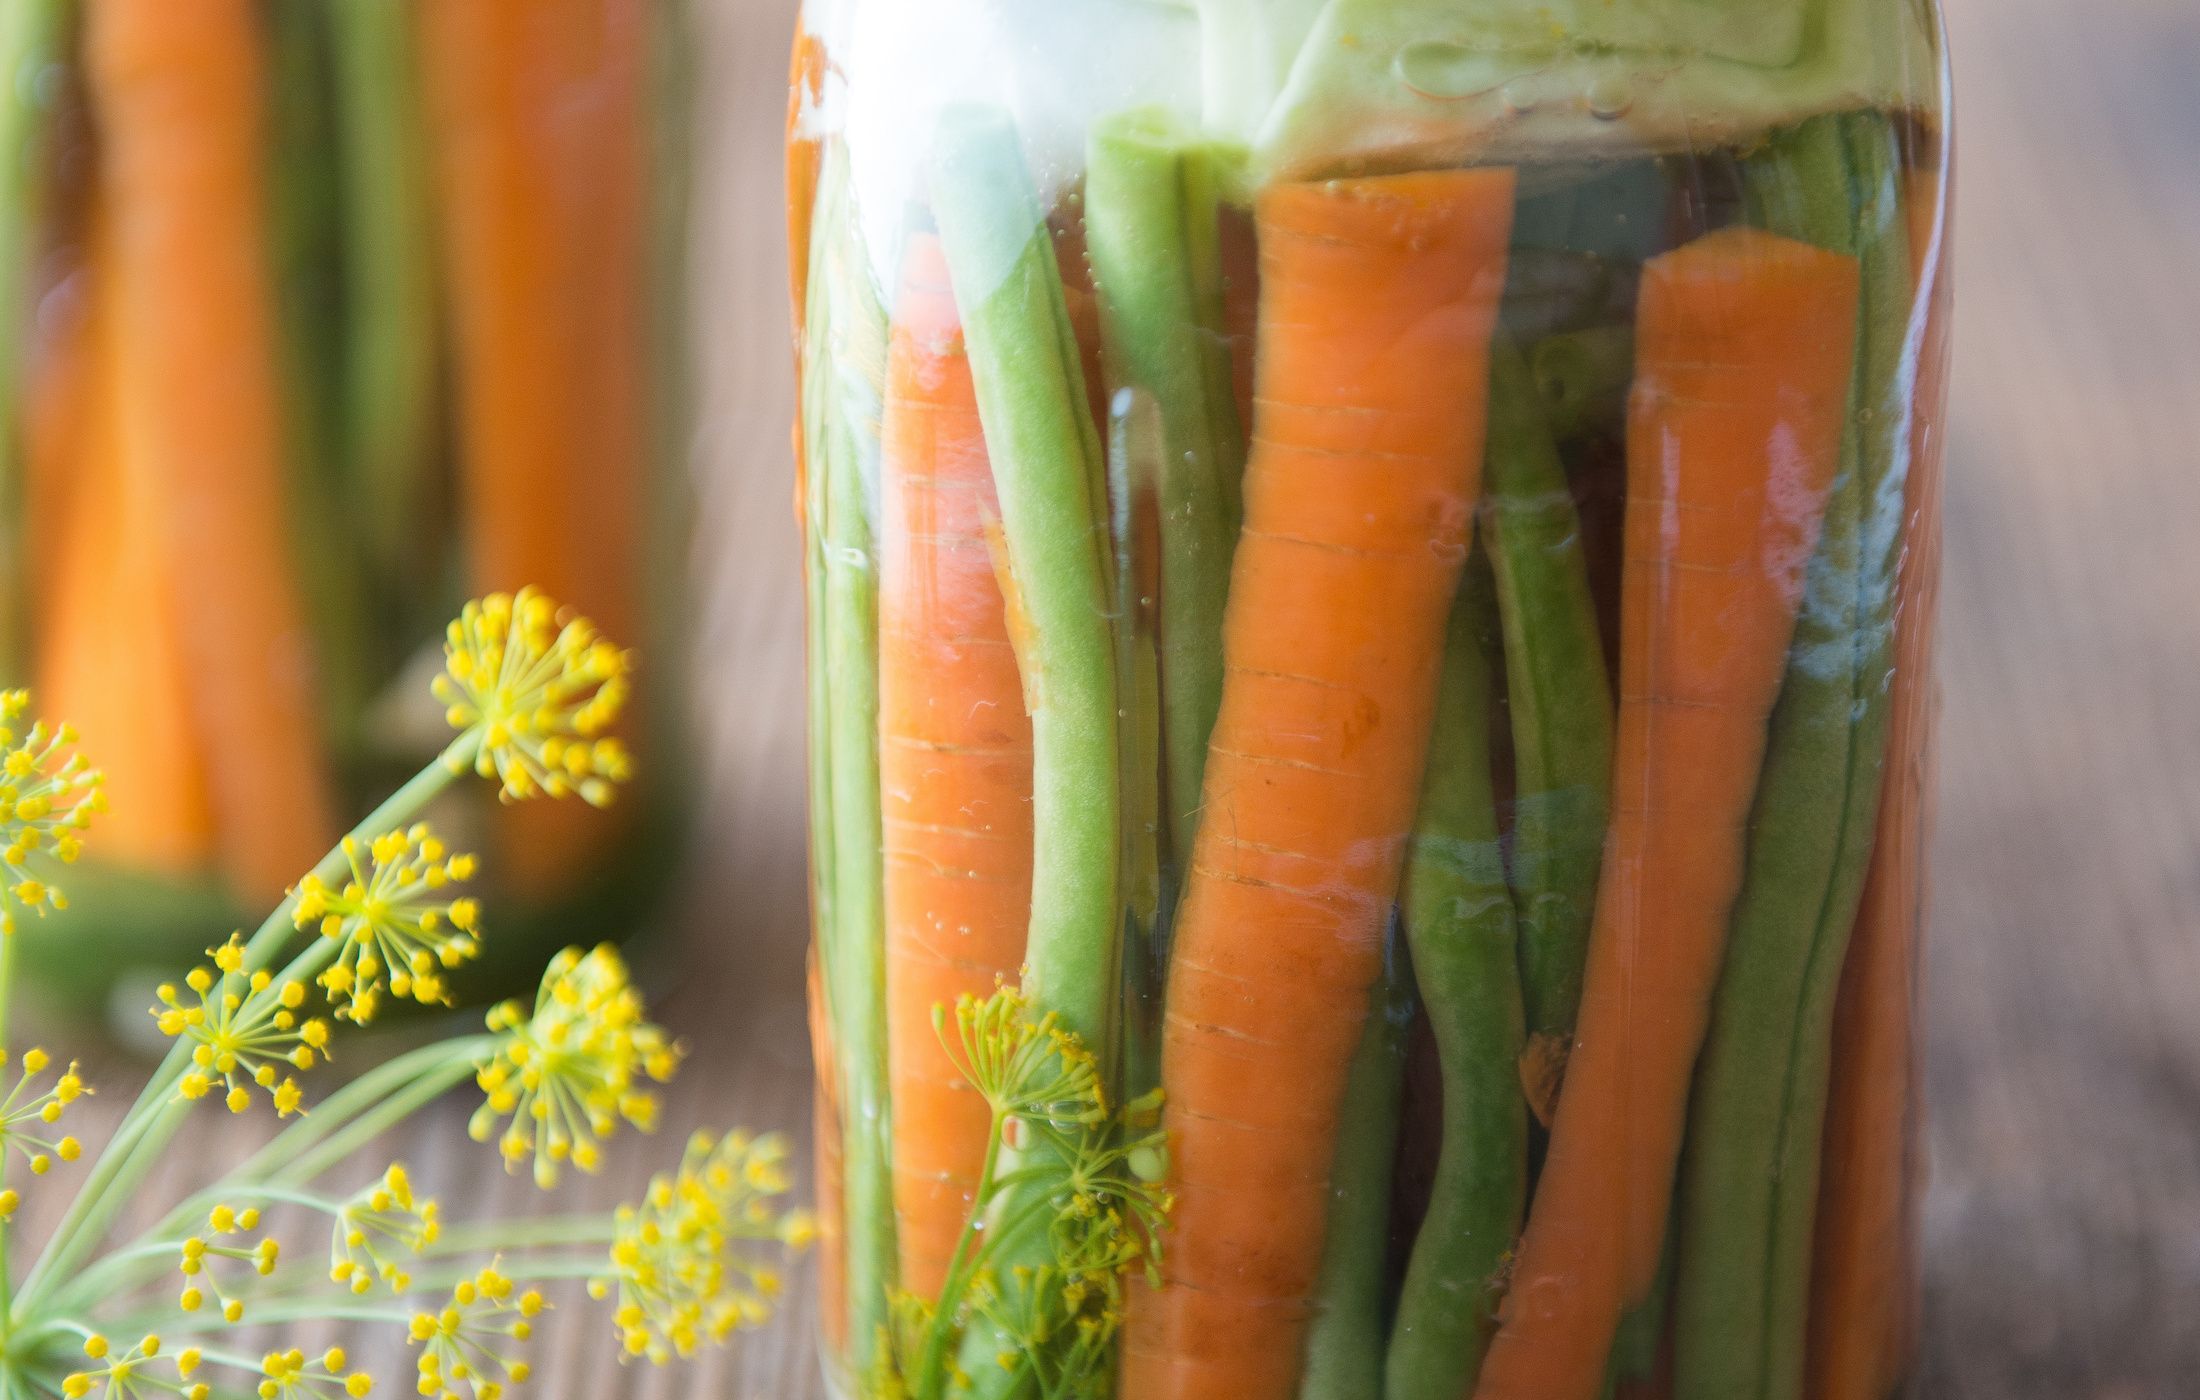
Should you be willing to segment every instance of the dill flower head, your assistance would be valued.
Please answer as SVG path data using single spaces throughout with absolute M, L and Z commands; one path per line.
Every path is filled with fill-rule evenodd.
M 369 1293 L 378 1279 L 393 1293 L 402 1293 L 411 1286 L 410 1276 L 399 1260 L 410 1259 L 440 1237 L 440 1213 L 436 1200 L 415 1197 L 407 1169 L 400 1163 L 392 1163 L 378 1180 L 358 1192 L 337 1210 L 331 1243 L 330 1280 L 357 1294 Z
M 538 1185 L 551 1187 L 565 1161 L 589 1173 L 601 1166 L 600 1144 L 622 1120 L 645 1132 L 654 1129 L 660 1101 L 646 1083 L 667 1081 L 676 1069 L 680 1053 L 661 1028 L 647 1021 L 644 1006 L 616 949 L 607 944 L 585 953 L 569 947 L 549 963 L 531 1014 L 515 1000 L 490 1011 L 487 1026 L 500 1036 L 493 1056 L 478 1069 L 477 1081 L 487 1097 L 468 1125 L 474 1140 L 485 1141 L 504 1123 L 499 1142 L 509 1170 L 531 1157 Z
M 48 1131 L 76 1099 L 92 1092 L 80 1076 L 74 1060 L 51 1084 L 41 1088 L 38 1082 L 52 1062 L 44 1050 L 32 1046 L 21 1057 L 21 1076 L 0 1105 L 0 1150 L 22 1155 L 33 1174 L 44 1175 L 56 1160 L 74 1162 L 82 1150 L 74 1135 L 51 1136 Z M 21 1199 L 13 1190 L 0 1190 L 0 1221 L 12 1216 Z
M 444 1308 L 414 1314 L 409 1339 L 422 1350 L 417 1363 L 419 1395 L 439 1400 L 498 1400 L 508 1386 L 523 1383 L 531 1371 L 516 1347 L 531 1338 L 534 1320 L 547 1306 L 539 1292 L 518 1290 L 493 1262 L 471 1279 L 458 1283 Z
M 479 863 L 472 854 L 452 854 L 425 822 L 363 842 L 347 836 L 341 848 L 349 866 L 349 878 L 336 890 L 311 874 L 299 884 L 293 923 L 340 945 L 334 962 L 317 977 L 337 1016 L 364 1024 L 376 1013 L 383 991 L 427 1005 L 451 1003 L 444 973 L 480 953 L 478 901 L 453 895 L 452 887 L 473 877 Z
M 631 656 L 601 636 L 587 620 L 562 612 L 554 602 L 531 588 L 514 595 L 496 594 L 468 604 L 447 631 L 445 672 L 434 681 L 434 694 L 445 705 L 448 721 L 464 736 L 450 753 L 455 767 L 470 761 L 481 776 L 498 778 L 505 800 L 576 794 L 593 805 L 606 805 L 632 769 L 627 752 L 608 731 L 630 692 Z
M 800 1250 L 815 1236 L 815 1224 L 807 1212 L 780 1212 L 773 1203 L 790 1189 L 787 1140 L 777 1134 L 756 1138 L 739 1132 L 720 1139 L 699 1132 L 690 1139 L 677 1172 L 655 1176 L 640 1204 L 619 1208 L 609 1275 L 590 1280 L 590 1294 L 600 1299 L 617 1292 L 614 1320 L 626 1352 L 662 1364 L 674 1356 L 687 1357 L 704 1341 L 722 1341 L 734 1331 L 765 1323 L 785 1284 L 777 1268 L 743 1245 L 770 1243 Z
M 149 1333 L 133 1346 L 118 1353 L 104 1335 L 93 1333 L 84 1342 L 85 1355 L 96 1364 L 95 1368 L 69 1374 L 62 1381 L 62 1395 L 72 1400 L 130 1400 L 149 1395 L 174 1395 L 186 1400 L 207 1400 L 211 1390 L 204 1382 L 194 1380 L 201 1366 L 200 1353 L 193 1347 L 177 1353 L 172 1360 L 163 1354 L 161 1337 Z
M 309 1070 L 325 1055 L 330 1032 L 327 1021 L 298 1014 L 309 994 L 305 983 L 293 979 L 277 985 L 266 970 L 245 971 L 242 936 L 233 934 L 227 943 L 209 951 L 214 964 L 192 970 L 181 991 L 172 983 L 158 987 L 159 1005 L 150 1010 L 162 1034 L 192 1040 L 192 1068 L 178 1084 L 184 1098 L 198 1099 L 223 1086 L 225 1102 L 232 1112 L 244 1112 L 252 1098 L 246 1085 L 254 1084 L 266 1093 L 282 1117 L 298 1111 L 303 1095 L 291 1070 Z
M 372 1380 L 368 1373 L 350 1370 L 346 1354 L 339 1346 L 310 1357 L 301 1349 L 267 1352 L 261 1364 L 261 1375 L 256 1394 L 264 1400 L 358 1400 L 372 1392 Z
M 96 814 L 106 809 L 103 775 L 78 754 L 62 754 L 78 740 L 72 727 L 34 723 L 27 734 L 18 735 L 17 725 L 30 706 L 27 690 L 0 691 L 0 935 L 15 933 L 17 907 L 43 914 L 67 906 L 65 894 L 31 868 L 43 856 L 65 865 L 73 863 L 81 853 L 83 836 Z
M 179 1245 L 179 1269 L 186 1281 L 177 1303 L 185 1313 L 198 1313 L 211 1298 L 224 1321 L 233 1324 L 243 1320 L 244 1302 L 225 1289 L 210 1265 L 217 1260 L 229 1260 L 246 1266 L 263 1279 L 273 1273 L 280 1257 L 280 1244 L 268 1234 L 251 1238 L 260 1227 L 260 1211 L 252 1208 L 238 1209 L 219 1203 L 210 1210 L 205 1232 L 184 1238 Z M 232 1236 L 248 1237 L 233 1242 Z

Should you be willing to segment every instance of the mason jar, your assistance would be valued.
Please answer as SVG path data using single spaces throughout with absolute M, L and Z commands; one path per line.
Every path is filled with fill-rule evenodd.
M 448 742 L 425 679 L 440 665 L 443 626 L 467 597 L 534 585 L 646 657 L 655 696 L 676 695 L 674 605 L 682 553 L 673 473 L 678 319 L 678 5 L 631 0 L 99 0 L 19 0 L 0 24 L 7 190 L 0 211 L 0 430 L 6 437 L 0 524 L 0 680 L 36 689 L 41 712 L 71 719 L 107 778 L 112 811 L 70 887 L 70 917 L 26 924 L 26 960 L 56 999 L 92 1004 L 118 983 L 118 1014 L 143 1022 L 136 968 L 160 973 L 274 903 L 359 816 Z M 609 813 L 455 796 L 433 815 L 455 848 L 481 852 L 490 884 L 488 958 L 468 978 L 481 991 L 538 965 L 546 944 L 623 928 L 677 841 L 678 782 L 657 780 Z M 661 707 L 625 735 L 650 761 L 672 717 Z
M 1928 0 L 1256 0 L 810 1 L 796 51 L 788 152 L 807 589 L 826 1372 L 843 1395 L 1599 1400 L 1607 1395 L 1887 1400 L 1908 1377 L 1915 1296 L 1917 1014 L 1947 299 L 1947 101 L 1939 19 Z

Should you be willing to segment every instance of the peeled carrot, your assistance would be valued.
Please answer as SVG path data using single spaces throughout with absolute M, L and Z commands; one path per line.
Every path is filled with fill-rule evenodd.
M 644 423 L 639 374 L 643 349 L 647 137 L 642 98 L 648 10 L 641 0 L 441 0 L 419 7 L 420 47 L 436 149 L 445 268 L 455 341 L 461 505 L 471 587 L 477 591 L 534 585 L 586 613 L 615 638 L 640 638 L 639 566 Z M 554 889 L 584 864 L 580 855 L 603 836 L 602 819 L 575 804 L 533 803 L 508 810 L 499 843 L 501 865 L 525 888 Z
M 1157 1292 L 1134 1284 L 1122 1359 L 1122 1393 L 1148 1400 L 1295 1395 L 1316 1272 L 1341 1100 L 1382 958 L 1383 936 L 1417 809 L 1450 612 L 1479 487 L 1491 337 L 1503 283 L 1514 186 L 1511 171 L 1482 169 L 1274 186 L 1258 202 L 1263 278 L 1254 440 L 1245 480 L 1245 517 L 1224 624 L 1224 691 L 1205 770 L 1205 799 L 1170 972 L 1162 1064 L 1177 1201 Z
M 1032 733 L 985 526 L 999 511 L 961 327 L 936 236 L 912 234 L 893 316 L 882 424 L 879 610 L 880 761 L 895 1198 L 903 1288 L 922 1297 L 936 1297 L 971 1209 L 987 1142 L 990 1108 L 957 1069 L 934 1028 L 934 1009 L 1014 977 L 1023 954 L 1032 880 Z
M 1888 774 L 1878 842 L 1835 1007 L 1833 1071 L 1829 1086 L 1815 1231 L 1806 1388 L 1813 1400 L 1885 1400 L 1903 1373 L 1911 1334 L 1917 1084 L 1915 979 L 1925 897 L 1922 857 L 1930 820 L 1931 659 L 1940 568 L 1941 477 L 1938 426 L 1946 392 L 1948 279 L 1944 258 L 1946 219 L 1938 167 L 1910 175 L 1911 248 L 1921 295 L 1930 308 L 1919 364 L 1907 506 L 1908 538 L 1896 600 L 1896 649 L 1888 735 Z
M 84 41 L 93 103 L 102 139 L 104 195 L 111 220 L 122 452 L 137 464 L 162 530 L 194 728 L 203 742 L 222 865 L 240 895 L 273 898 L 324 851 L 334 828 L 313 667 L 301 610 L 284 498 L 282 413 L 261 199 L 264 191 L 263 70 L 255 5 L 248 0 L 106 0 L 86 8 Z
M 790 285 L 794 325 L 800 330 L 806 310 L 812 224 L 822 167 L 824 141 L 806 127 L 806 118 L 821 100 L 830 58 L 823 42 L 799 17 L 790 62 L 789 100 L 785 132 L 785 176 L 787 196 Z
M 1658 1270 L 1694 1063 L 1704 1036 L 1729 915 L 1741 881 L 1746 825 L 1809 561 L 1840 454 L 1855 347 L 1859 274 L 1855 260 L 1752 229 L 1719 231 L 1649 263 L 1643 277 L 1629 434 L 1629 495 L 1613 812 L 1578 1028 L 1547 1156 L 1495 1341 L 1474 1394 L 1482 1400 L 1596 1400 L 1622 1311 L 1649 1295 Z
M 213 858 L 215 838 L 203 758 L 188 719 L 188 681 L 177 628 L 181 602 L 146 460 L 129 452 L 123 431 L 113 286 L 98 252 L 82 279 L 89 284 L 89 304 L 75 333 L 52 347 L 76 365 L 46 371 L 69 376 L 70 401 L 50 408 L 70 411 L 76 420 L 33 438 L 32 475 L 40 481 L 69 477 L 69 493 L 57 506 L 50 572 L 38 574 L 45 611 L 38 629 L 33 681 L 47 710 L 71 718 L 119 797 L 101 830 L 101 858 L 174 876 L 201 872 Z

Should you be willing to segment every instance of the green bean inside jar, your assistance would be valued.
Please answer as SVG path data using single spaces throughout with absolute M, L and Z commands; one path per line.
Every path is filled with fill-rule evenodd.
M 1324 1400 L 1887 1399 L 1906 1382 L 1911 1314 L 1915 1033 L 1946 309 L 1944 65 L 1932 7 L 1894 1 L 1065 0 L 1045 6 L 811 0 L 797 46 L 788 151 L 809 614 L 818 1118 L 828 1376 L 850 1396 Z

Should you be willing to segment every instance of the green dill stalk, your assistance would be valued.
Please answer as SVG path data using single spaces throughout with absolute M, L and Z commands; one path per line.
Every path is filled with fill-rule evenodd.
M 1692 1109 L 1682 1203 L 1682 1265 L 1676 1300 L 1677 1377 L 1681 1394 L 1781 1400 L 1801 1394 L 1819 1145 L 1830 1064 L 1832 1006 L 1874 842 L 1882 787 L 1914 366 L 1910 327 L 1912 287 L 1895 128 L 1884 115 L 1856 114 L 1814 119 L 1783 135 L 1745 170 L 1754 220 L 1771 230 L 1855 256 L 1862 264 L 1862 305 L 1849 426 L 1821 541 L 1808 573 L 1801 616 L 1753 814 L 1752 840 Z
M 436 489 L 440 359 L 435 264 L 424 124 L 409 8 L 382 0 L 337 0 L 327 5 L 342 232 L 340 247 L 344 325 L 341 340 L 341 459 L 356 524 L 379 586 L 387 590 L 426 567 L 437 545 L 431 508 Z
M 1113 1063 L 1112 1024 L 1119 1000 L 1122 848 L 1117 653 L 1110 617 L 1114 599 L 1104 456 L 1092 417 L 1049 229 L 1011 121 L 990 108 L 958 107 L 941 118 L 932 168 L 934 211 L 955 287 L 1000 504 L 1013 635 L 1034 732 L 1034 892 L 1023 987 L 1038 1015 L 1052 1014 L 1106 1065 Z M 1003 1191 L 995 1204 L 994 1267 L 1001 1275 L 1053 1262 L 1047 1220 L 1067 1165 L 1035 1143 L 1030 1168 L 1018 1160 L 1009 1175 L 1031 1174 L 1021 1188 Z M 995 1318 L 978 1317 L 964 1338 L 960 1363 L 980 1397 L 1014 1393 L 1019 1378 L 996 1362 L 1018 1342 Z
M 1233 394 L 1229 346 L 1223 333 L 1218 183 L 1213 155 L 1166 113 L 1141 111 L 1103 119 L 1090 137 L 1084 208 L 1088 249 L 1099 299 L 1104 363 L 1111 395 L 1130 388 L 1151 395 L 1159 413 L 1166 448 L 1158 459 L 1160 499 L 1159 632 L 1169 844 L 1178 878 L 1189 868 L 1209 736 L 1219 710 L 1223 685 L 1222 622 L 1242 508 L 1239 493 L 1246 449 Z
M 1330 1201 L 1300 1394 L 1303 1400 L 1382 1400 L 1385 1361 L 1387 1268 L 1392 1187 L 1400 1124 L 1408 1036 L 1415 1013 L 1415 990 L 1403 947 L 1393 942 L 1383 977 L 1374 986 L 1367 1024 L 1350 1069 L 1330 1179 Z
M 29 598 L 36 582 L 24 579 L 20 422 L 25 344 L 32 318 L 30 270 L 46 198 L 50 121 L 57 84 L 53 79 L 73 6 L 66 0 L 12 0 L 0 10 L 0 147 L 0 680 L 20 677 L 26 661 L 23 650 Z M 5 1269 L 0 1267 L 0 1301 L 5 1298 Z M 0 1242 L 0 1263 L 5 1261 L 5 1244 Z
M 1391 1400 L 1447 1400 L 1470 1392 L 1494 1326 L 1504 1267 L 1519 1231 L 1528 1192 L 1528 1107 L 1517 1075 L 1526 1032 L 1513 895 L 1508 887 L 1495 810 L 1489 736 L 1494 681 L 1483 646 L 1495 607 L 1488 570 L 1471 559 L 1451 621 L 1427 771 L 1404 879 L 1401 914 L 1435 1041 L 1443 1088 L 1442 1138 L 1430 1203 L 1410 1256 L 1388 1350 L 1384 1394 Z
M 805 329 L 817 356 L 806 402 L 819 436 L 806 439 L 817 571 L 812 607 L 818 652 L 811 661 L 823 684 L 819 768 L 829 858 L 821 947 L 842 1103 L 850 1330 L 857 1374 L 867 1374 L 881 1355 L 896 1274 L 887 1069 L 881 796 L 878 754 L 878 601 L 874 520 L 887 324 L 869 273 L 842 152 L 836 148 L 814 247 L 821 251 L 811 287 L 822 316 Z
M 181 1038 L 174 1043 L 104 1149 L 21 1286 L 13 1315 L 18 1319 L 35 1309 L 59 1284 L 75 1275 L 180 1127 L 192 1104 L 178 1095 L 177 1085 L 191 1064 L 191 1043 Z M 351 830 L 350 838 L 363 841 L 410 824 L 438 796 L 470 769 L 481 741 L 479 733 L 467 733 Z M 245 946 L 247 968 L 266 968 L 285 941 L 296 934 L 294 915 L 298 895 L 294 888 L 273 910 Z M 324 882 L 339 881 L 349 868 L 340 842 L 310 872 Z
M 1613 747 L 1613 701 L 1588 573 L 1581 527 L 1567 478 L 1527 365 L 1512 341 L 1500 335 L 1494 346 L 1481 538 L 1492 566 L 1502 633 L 1517 772 L 1514 875 L 1528 1032 L 1561 1061 L 1574 1031 L 1603 853 Z

